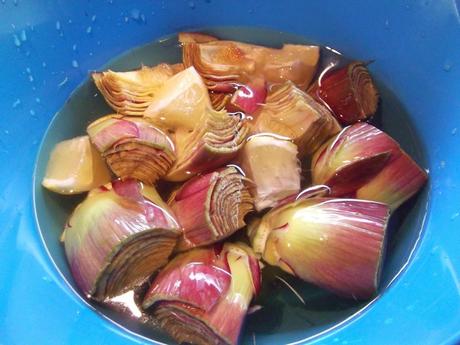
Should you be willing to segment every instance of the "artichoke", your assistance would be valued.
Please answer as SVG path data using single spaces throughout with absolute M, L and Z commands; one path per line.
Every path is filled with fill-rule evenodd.
M 162 85 L 178 71 L 182 68 L 181 64 L 172 66 L 163 63 L 153 67 L 148 67 L 144 66 L 139 70 L 124 72 L 115 72 L 110 70 L 103 72 L 96 72 L 91 75 L 97 87 L 104 97 L 106 101 L 119 115 L 142 116 L 144 112 L 153 100 L 157 92 Z
M 345 297 L 365 299 L 374 295 L 378 287 L 381 268 L 382 265 L 386 230 L 389 217 L 389 209 L 385 204 L 362 200 L 350 199 L 310 198 L 296 201 L 274 209 L 250 225 L 249 234 L 254 251 L 264 259 L 268 264 L 277 266 L 301 279 L 315 284 Z
M 158 179 L 166 174 L 173 164 L 175 157 L 175 149 L 172 140 L 162 131 L 154 126 L 148 121 L 142 118 L 126 117 L 119 115 L 108 115 L 95 121 L 88 126 L 87 131 L 90 138 L 93 143 L 105 159 L 114 174 L 123 179 L 134 178 L 139 180 L 148 184 L 154 184 Z
M 340 131 L 341 127 L 332 115 L 329 110 L 317 102 L 310 96 L 305 93 L 298 88 L 291 82 L 287 82 L 280 86 L 272 89 L 267 98 L 265 104 L 257 116 L 254 127 L 254 131 L 258 133 L 273 133 L 293 139 L 299 150 L 300 156 L 312 154 L 322 143 L 332 136 Z
M 180 234 L 179 226 L 153 187 L 147 186 L 133 180 L 121 181 L 117 180 L 109 184 L 90 191 L 87 197 L 74 211 L 66 224 L 63 236 L 66 254 L 74 278 L 78 286 L 84 295 L 98 301 L 103 301 L 107 298 L 119 295 L 144 282 L 155 271 L 166 264 Z
M 86 192 L 92 189 L 110 182 L 111 178 L 111 174 L 96 148 L 91 143 L 88 136 L 82 136 L 60 142 L 56 145 L 51 153 L 48 163 L 45 175 L 42 182 L 43 187 L 60 194 L 74 194 Z
M 280 49 L 270 48 L 233 41 L 225 41 L 206 39 L 182 39 L 183 53 L 183 62 L 186 67 L 194 66 L 200 75 L 205 79 L 207 84 L 211 89 L 220 83 L 236 82 L 245 83 L 255 78 L 259 77 L 270 83 L 279 83 L 289 80 L 304 90 L 310 83 L 315 73 L 319 57 L 319 47 L 287 44 Z
M 168 202 L 172 210 L 183 230 L 183 236 L 177 245 L 180 250 L 217 242 L 229 236 L 239 229 L 245 226 L 244 218 L 253 208 L 253 202 L 243 177 L 234 166 L 223 169 L 193 178 L 185 183 L 181 188 L 174 193 Z
M 366 120 L 376 112 L 378 105 L 379 98 L 377 89 L 373 81 L 365 64 L 361 62 L 354 62 L 344 67 L 330 70 L 322 75 L 318 81 L 310 88 L 309 93 L 319 101 L 325 104 L 333 113 L 340 123 L 347 125 Z
M 152 314 L 162 328 L 166 331 L 179 343 L 188 343 L 200 345 L 216 344 L 223 345 L 236 345 L 250 303 L 253 297 L 260 289 L 261 280 L 259 264 L 251 249 L 245 245 L 240 243 L 234 244 L 226 243 L 222 249 L 217 248 L 197 249 L 179 255 L 164 268 L 153 282 L 143 301 L 143 307 Z
M 249 137 L 244 147 L 240 152 L 238 160 L 248 179 L 252 181 L 254 185 L 249 189 L 254 198 L 255 207 L 258 211 L 277 205 L 280 201 L 289 196 L 296 194 L 300 191 L 300 163 L 297 157 L 298 152 L 297 146 L 288 139 L 282 137 L 265 134 L 259 134 Z
M 345 196 L 382 202 L 388 204 L 393 210 L 417 192 L 426 182 L 427 174 L 402 150 L 397 142 L 385 133 L 369 124 L 359 123 L 345 128 L 337 135 L 324 144 L 313 156 L 311 167 L 313 184 L 326 184 L 331 188 L 333 196 Z

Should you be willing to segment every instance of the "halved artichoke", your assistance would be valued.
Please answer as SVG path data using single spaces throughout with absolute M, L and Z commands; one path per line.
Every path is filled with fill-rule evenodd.
M 168 202 L 172 210 L 183 230 L 183 235 L 178 244 L 178 250 L 183 250 L 194 247 L 214 243 L 226 238 L 245 225 L 244 216 L 253 209 L 253 201 L 249 193 L 244 176 L 240 174 L 236 168 L 228 167 L 223 169 L 193 178 L 185 183 L 181 188 L 174 193 Z
M 173 164 L 175 157 L 175 149 L 172 140 L 162 131 L 154 126 L 148 121 L 142 118 L 126 117 L 119 115 L 108 115 L 95 121 L 88 126 L 87 131 L 91 140 L 105 159 L 114 174 L 123 179 L 134 178 L 149 184 L 154 184 L 158 179 L 166 174 Z
M 393 210 L 417 192 L 426 181 L 427 175 L 400 147 L 398 143 L 387 134 L 369 124 L 359 123 L 345 128 L 337 135 L 324 144 L 313 156 L 311 168 L 313 183 L 328 185 L 332 190 L 332 196 L 345 196 L 354 197 L 382 202 L 388 204 Z
M 353 62 L 346 66 L 341 68 L 331 70 L 322 75 L 318 81 L 312 85 L 309 92 L 313 97 L 327 106 L 333 113 L 340 123 L 347 125 L 366 120 L 377 111 L 379 98 L 377 89 L 365 64 L 361 62 Z
M 291 82 L 287 82 L 279 86 L 272 89 L 267 98 L 265 103 L 257 116 L 253 131 L 260 133 L 272 133 L 291 138 L 298 147 L 300 156 L 312 154 L 322 143 L 332 136 L 340 131 L 341 127 L 332 115 L 329 110 L 317 102 L 310 96 L 305 93 L 298 88 Z
M 244 144 L 249 131 L 248 125 L 245 119 L 236 114 L 229 114 L 224 110 L 220 111 L 216 111 L 208 107 L 193 131 L 187 135 L 175 136 L 176 152 L 177 160 L 164 179 L 171 181 L 183 181 L 192 177 L 197 174 L 212 170 L 223 166 L 235 157 Z
M 385 204 L 362 200 L 348 199 L 313 198 L 299 200 L 274 209 L 265 215 L 261 220 L 257 220 L 249 226 L 249 234 L 254 251 L 264 259 L 268 264 L 277 266 L 287 272 L 307 281 L 346 297 L 365 299 L 374 295 L 378 287 L 383 257 L 386 229 L 389 217 L 389 209 Z
M 69 262 L 72 274 L 78 286 L 84 295 L 98 301 L 121 294 L 144 282 L 155 271 L 166 264 L 171 253 L 181 232 L 177 223 L 171 214 L 167 206 L 161 199 L 154 188 L 132 180 L 123 181 L 117 180 L 105 186 L 92 190 L 87 197 L 73 212 L 65 227 L 63 236 L 67 258 Z
M 221 82 L 236 82 L 245 83 L 256 77 L 260 77 L 270 83 L 280 83 L 289 80 L 304 90 L 310 83 L 315 73 L 319 57 L 319 46 L 311 46 L 286 44 L 280 49 L 276 49 L 233 41 L 225 41 L 204 39 L 182 39 L 183 53 L 183 62 L 186 67 L 194 66 L 200 75 L 205 79 L 207 84 L 211 89 Z
M 122 115 L 141 116 L 154 99 L 156 93 L 163 84 L 176 73 L 181 70 L 182 65 L 170 65 L 163 63 L 153 67 L 142 66 L 141 69 L 127 72 L 115 72 L 110 70 L 103 72 L 96 72 L 91 75 L 97 87 L 104 97 L 107 103 L 118 113 Z
M 178 256 L 167 265 L 156 278 L 152 284 L 144 299 L 143 306 L 147 311 L 151 312 L 162 328 L 166 331 L 179 343 L 188 343 L 200 345 L 236 345 L 250 303 L 254 295 L 259 292 L 261 280 L 260 269 L 258 261 L 250 248 L 241 243 L 233 244 L 227 243 L 221 248 L 195 249 Z

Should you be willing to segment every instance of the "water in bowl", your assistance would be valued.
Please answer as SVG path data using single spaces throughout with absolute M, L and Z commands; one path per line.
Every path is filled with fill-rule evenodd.
M 253 303 L 262 307 L 248 316 L 241 340 L 241 344 L 278 344 L 295 342 L 307 339 L 341 325 L 374 303 L 378 303 L 379 298 L 403 270 L 417 243 L 423 223 L 427 198 L 426 193 L 422 192 L 399 209 L 391 218 L 389 239 L 379 295 L 371 301 L 359 301 L 343 299 L 307 283 L 299 281 L 275 268 L 265 267 L 262 292 Z M 40 183 L 44 175 L 49 154 L 55 144 L 62 140 L 82 135 L 88 124 L 97 118 L 112 112 L 89 78 L 78 87 L 54 118 L 43 141 L 37 161 L 35 185 L 36 216 L 44 242 L 55 264 L 70 287 L 77 291 L 67 264 L 63 247 L 59 240 L 66 219 L 75 206 L 82 200 L 83 196 L 70 197 L 57 195 L 42 188 Z M 425 162 L 418 139 L 413 130 L 408 115 L 395 94 L 379 81 L 378 74 L 372 73 L 381 94 L 381 102 L 378 113 L 373 119 L 374 123 L 394 137 L 409 154 L 423 167 Z M 135 49 L 115 58 L 99 69 L 121 71 L 136 69 L 143 65 L 155 65 L 162 62 L 175 63 L 181 61 L 181 50 L 175 34 Z M 318 44 L 314 40 L 276 31 L 250 28 L 212 28 L 203 31 L 221 38 L 275 47 L 280 47 L 283 43 Z M 140 317 L 128 317 L 129 312 L 121 313 L 105 305 L 91 304 L 97 311 L 126 328 L 138 334 L 157 341 L 171 343 L 171 339 L 161 331 Z M 350 60 L 324 45 L 321 52 L 320 70 L 331 64 L 343 64 Z M 352 58 L 363 60 L 368 58 L 361 56 Z

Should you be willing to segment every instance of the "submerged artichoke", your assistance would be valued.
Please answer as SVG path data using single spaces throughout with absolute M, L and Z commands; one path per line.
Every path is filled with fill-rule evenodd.
M 314 155 L 311 166 L 313 183 L 328 185 L 332 190 L 332 196 L 346 196 L 382 202 L 388 204 L 393 210 L 417 192 L 423 185 L 427 178 L 426 172 L 421 169 L 400 147 L 396 141 L 380 130 L 366 123 L 360 123 L 345 128 L 337 135 L 324 144 Z
M 243 146 L 249 130 L 247 123 L 244 119 L 237 114 L 230 114 L 225 111 L 216 111 L 208 107 L 203 114 L 201 120 L 197 122 L 195 129 L 187 135 L 178 137 L 176 135 L 176 154 L 177 158 L 175 163 L 165 178 L 170 181 L 184 181 L 197 174 L 215 169 L 224 165 L 234 158 Z
M 77 206 L 69 219 L 64 231 L 65 252 L 73 275 L 78 286 L 85 295 L 95 300 L 102 301 L 106 298 L 118 295 L 145 281 L 155 271 L 166 264 L 180 234 L 179 226 L 172 216 L 154 188 L 132 180 L 118 181 L 91 191 L 83 202 Z
M 119 115 L 108 115 L 95 121 L 88 126 L 87 131 L 92 142 L 102 154 L 112 171 L 119 177 L 123 179 L 130 178 L 134 178 L 146 183 L 151 184 L 155 183 L 160 177 L 164 176 L 173 164 L 175 159 L 174 146 L 170 138 L 163 132 L 154 126 L 148 121 L 140 118 L 126 117 Z
M 275 89 L 267 96 L 266 103 L 262 108 L 257 117 L 254 130 L 259 133 L 273 133 L 287 137 L 292 138 L 298 147 L 301 156 L 311 154 L 325 141 L 332 136 L 340 131 L 341 127 L 332 115 L 329 110 L 317 102 L 311 97 L 299 89 L 292 82 L 287 82 Z
M 202 79 L 193 67 L 189 67 L 176 75 L 163 84 L 156 94 L 156 97 L 146 110 L 144 116 L 163 129 L 169 132 L 187 132 L 193 130 L 201 119 L 206 109 L 210 107 L 210 101 L 207 89 Z
M 183 230 L 183 236 L 177 245 L 180 250 L 217 242 L 229 236 L 245 225 L 244 218 L 253 208 L 253 202 L 245 183 L 244 177 L 233 167 L 227 168 L 196 177 L 186 182 L 170 199 L 169 204 Z
M 252 181 L 253 185 L 250 191 L 253 196 L 256 209 L 260 211 L 266 208 L 275 206 L 281 200 L 291 195 L 299 193 L 300 187 L 300 163 L 297 157 L 298 152 L 296 145 L 286 138 L 267 134 L 259 134 L 250 137 L 244 147 L 241 151 L 238 159 L 248 179 Z
M 119 114 L 124 115 L 142 116 L 147 107 L 149 106 L 155 97 L 156 93 L 163 84 L 177 72 L 182 69 L 182 65 L 170 65 L 162 63 L 154 67 L 148 67 L 144 66 L 138 70 L 126 72 L 115 72 L 110 70 L 91 74 L 97 87 L 103 95 L 107 103 Z
M 49 159 L 46 172 L 42 182 L 44 187 L 54 192 L 62 194 L 73 194 L 85 192 L 104 184 L 108 183 L 111 179 L 111 175 L 99 152 L 92 146 L 88 136 L 82 136 L 60 142 L 54 147 Z
M 377 290 L 383 257 L 385 233 L 389 216 L 389 208 L 383 204 L 369 201 L 349 199 L 313 198 L 300 200 L 274 209 L 265 215 L 262 219 L 251 224 L 249 234 L 254 251 L 269 264 L 274 265 L 293 275 L 343 296 L 363 299 L 371 297 Z
M 310 88 L 309 93 L 319 101 L 325 104 L 342 124 L 346 125 L 365 120 L 376 112 L 379 98 L 377 89 L 373 82 L 368 70 L 363 62 L 353 62 L 345 67 L 328 71 Z
M 173 260 L 161 271 L 152 284 L 143 301 L 143 307 L 154 316 L 162 328 L 166 331 L 179 343 L 188 343 L 200 345 L 236 345 L 250 303 L 254 295 L 259 292 L 261 279 L 259 264 L 251 249 L 242 243 L 234 244 L 226 243 L 220 251 L 218 248 L 196 249 L 180 255 Z
M 235 82 L 246 83 L 254 78 L 261 77 L 269 83 L 279 83 L 289 80 L 304 90 L 310 83 L 315 73 L 319 57 L 319 47 L 287 44 L 280 49 L 275 49 L 233 41 L 224 41 L 208 39 L 193 38 L 193 34 L 188 34 L 186 39 L 182 39 L 183 53 L 183 62 L 186 67 L 194 66 L 200 75 L 205 79 L 207 84 L 211 89 L 221 82 Z

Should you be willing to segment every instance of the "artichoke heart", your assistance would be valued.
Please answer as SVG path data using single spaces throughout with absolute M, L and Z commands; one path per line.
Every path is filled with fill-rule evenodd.
M 109 184 L 92 190 L 87 197 L 73 212 L 65 227 L 64 236 L 65 251 L 69 262 L 72 273 L 78 286 L 86 297 L 99 301 L 121 294 L 144 282 L 155 271 L 166 264 L 180 234 L 179 226 L 166 205 L 161 199 L 153 187 L 147 186 L 133 180 L 122 181 L 117 180 Z

